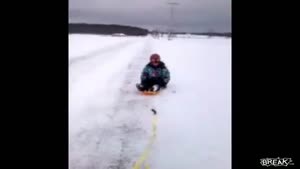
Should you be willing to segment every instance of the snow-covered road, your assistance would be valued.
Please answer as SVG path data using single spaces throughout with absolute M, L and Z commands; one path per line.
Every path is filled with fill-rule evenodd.
M 171 41 L 165 39 L 154 39 L 150 37 L 117 37 L 86 35 L 69 35 L 69 161 L 70 169 L 130 169 L 143 152 L 151 135 L 152 108 L 157 109 L 157 135 L 147 160 L 151 169 L 180 169 L 184 168 L 195 169 L 203 168 L 210 169 L 231 169 L 231 39 L 219 38 L 175 39 Z M 159 53 L 171 72 L 171 80 L 167 89 L 155 96 L 144 96 L 136 91 L 135 83 L 139 82 L 140 74 L 148 60 L 151 53 Z

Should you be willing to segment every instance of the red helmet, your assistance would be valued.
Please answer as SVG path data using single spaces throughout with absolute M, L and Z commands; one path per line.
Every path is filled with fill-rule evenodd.
M 160 60 L 160 55 L 156 54 L 152 54 L 150 57 L 150 61 L 155 60 L 161 61 Z

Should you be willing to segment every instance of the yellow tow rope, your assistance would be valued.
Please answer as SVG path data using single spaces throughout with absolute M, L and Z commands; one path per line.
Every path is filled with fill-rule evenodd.
M 144 164 L 145 165 L 145 169 L 150 169 L 150 166 L 147 164 L 145 164 L 145 160 L 146 161 L 148 157 L 152 146 L 155 140 L 156 136 L 157 122 L 157 118 L 156 111 L 152 109 L 152 110 L 154 113 L 153 117 L 152 118 L 152 134 L 149 140 L 149 142 L 145 150 L 144 151 L 135 163 L 132 169 L 143 169 L 140 167 Z

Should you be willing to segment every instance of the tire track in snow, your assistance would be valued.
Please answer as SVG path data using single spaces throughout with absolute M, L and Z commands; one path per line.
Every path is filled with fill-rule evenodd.
M 81 154 L 73 156 L 70 160 L 70 165 L 71 169 L 84 169 L 88 168 L 93 169 L 122 169 L 128 168 L 125 166 L 130 166 L 135 157 L 131 157 L 140 153 L 135 150 L 135 145 L 136 141 L 145 138 L 146 133 L 140 125 L 141 120 L 134 117 L 141 117 L 137 114 L 142 112 L 135 111 L 144 106 L 140 103 L 146 103 L 145 98 L 139 97 L 142 100 L 133 100 L 128 96 L 137 96 L 136 90 L 134 85 L 126 83 L 128 79 L 124 78 L 123 84 L 119 85 L 131 90 L 119 90 L 119 99 L 115 102 L 115 106 L 111 113 L 108 108 L 107 118 L 110 119 L 110 123 L 98 124 L 82 130 L 77 134 L 71 136 L 71 154 L 78 153 L 75 151 L 80 151 Z M 139 75 L 141 70 L 144 65 L 144 60 L 143 63 L 132 64 L 127 66 L 128 70 L 125 75 L 132 80 L 136 78 L 139 79 Z M 138 59 L 141 55 L 148 59 L 148 54 L 144 54 L 149 45 L 146 43 L 141 51 L 137 52 L 133 59 Z M 120 74 L 115 72 L 110 78 L 108 84 L 113 83 L 115 78 L 119 78 Z M 94 106 L 94 110 L 101 111 L 101 107 Z M 80 111 L 91 111 L 90 107 L 87 108 Z M 94 93 L 95 97 L 101 94 Z M 93 97 L 88 100 L 96 100 Z M 94 113 L 100 113 L 99 111 Z M 127 116 L 130 114 L 131 112 L 131 116 Z M 133 118 L 131 120 L 127 118 Z
M 120 56 L 115 52 L 119 52 L 129 47 L 134 45 L 140 41 L 140 40 L 135 39 L 126 42 L 122 42 L 116 45 L 113 45 L 109 48 L 101 49 L 97 52 L 93 52 L 94 55 L 92 57 L 88 57 L 88 56 L 76 61 L 71 64 L 69 64 L 69 88 L 73 89 L 72 88 L 73 84 L 74 84 L 78 81 L 82 81 L 82 78 L 86 77 L 86 75 L 92 72 L 99 67 L 101 67 L 107 63 L 108 62 L 115 59 L 115 57 Z
M 100 164 L 99 168 L 112 169 L 124 169 L 129 168 L 131 164 L 133 159 L 129 158 L 133 152 L 134 154 L 135 144 L 134 140 L 140 140 L 145 137 L 146 131 L 142 129 L 139 125 L 140 124 L 139 120 L 134 117 L 137 117 L 135 113 L 137 106 L 136 102 L 132 100 L 126 100 L 129 96 L 131 94 L 136 97 L 135 88 L 131 88 L 135 86 L 125 82 L 129 79 L 125 77 L 130 77 L 131 82 L 137 80 L 133 77 L 138 77 L 141 70 L 138 65 L 130 67 L 131 63 L 127 66 L 128 70 L 126 71 L 124 80 L 122 85 L 120 83 L 120 89 L 118 98 L 115 103 L 114 110 L 110 116 L 111 120 L 111 124 L 115 124 L 115 126 L 111 126 L 114 130 L 118 131 L 119 148 L 118 152 L 115 157 L 114 157 L 109 160 L 102 158 L 99 163 Z M 147 41 L 141 51 L 137 52 L 135 58 L 134 56 L 133 61 L 138 57 L 143 56 L 146 48 L 149 47 Z M 109 133 L 107 129 L 104 134 L 105 136 L 100 146 L 108 143 L 109 137 Z M 111 80 L 115 79 L 117 77 L 111 77 Z M 126 89 L 128 90 L 123 90 L 122 87 Z M 131 91 L 128 89 L 134 89 Z
M 119 98 L 116 105 L 116 110 L 114 113 L 114 117 L 121 113 L 130 113 L 130 121 L 127 119 L 122 121 L 121 117 L 119 123 L 123 123 L 123 127 L 121 129 L 121 147 L 120 151 L 119 160 L 115 161 L 109 168 L 114 169 L 122 169 L 131 168 L 137 156 L 139 156 L 144 146 L 148 140 L 148 128 L 151 126 L 146 127 L 151 116 L 146 116 L 148 115 L 152 99 L 146 96 L 140 95 L 137 91 L 133 82 L 138 82 L 140 79 L 140 74 L 144 66 L 148 60 L 151 50 L 151 44 L 148 38 L 142 51 L 138 52 L 137 55 L 132 62 L 128 65 L 128 69 L 126 75 L 127 78 L 124 79 L 123 84 L 124 88 L 121 88 Z M 124 129 L 134 131 L 134 130 L 143 132 L 138 132 L 132 133 L 141 139 L 135 139 L 126 132 L 125 133 Z M 136 145 L 138 144 L 142 145 L 137 149 Z
M 142 124 L 147 124 L 147 116 L 143 115 L 145 111 L 148 112 L 150 102 L 149 98 L 140 95 L 136 92 L 135 85 L 131 82 L 139 80 L 140 73 L 145 63 L 148 59 L 149 51 L 149 42 L 146 42 L 141 50 L 137 52 L 131 63 L 127 66 L 127 70 L 123 82 L 120 86 L 119 94 L 112 112 L 108 114 L 110 119 L 110 123 L 103 126 L 99 126 L 86 132 L 91 133 L 100 133 L 96 136 L 88 136 L 90 137 L 94 137 L 94 139 L 90 138 L 89 142 L 96 142 L 92 149 L 97 150 L 97 154 L 89 153 L 89 161 L 84 163 L 88 165 L 81 168 L 114 169 L 122 169 L 131 168 L 132 164 L 138 155 L 139 156 L 147 141 L 147 133 Z M 118 78 L 118 74 L 116 74 L 109 79 L 113 82 L 113 79 Z M 141 144 L 140 150 L 136 150 L 136 144 Z M 100 156 L 106 153 L 106 157 Z M 136 62 L 137 59 L 141 62 Z M 109 149 L 106 148 L 110 145 Z
M 94 125 L 88 125 L 81 129 L 77 133 L 70 133 L 70 152 L 72 155 L 70 159 L 70 169 L 77 169 L 96 168 L 94 169 L 104 168 L 100 166 L 104 166 L 105 162 L 101 162 L 102 156 L 104 154 L 110 154 L 103 151 L 106 143 L 111 143 L 117 145 L 116 139 L 118 139 L 119 132 L 116 127 L 110 124 L 106 124 L 104 119 L 104 122 L 100 124 Z M 70 94 L 72 99 L 80 98 L 80 104 L 86 108 L 84 109 L 80 109 L 77 104 L 75 107 L 73 107 L 77 109 L 71 109 L 71 112 L 77 114 L 85 114 L 85 120 L 88 112 L 90 115 L 92 109 L 98 113 L 101 113 L 99 107 L 90 108 L 90 102 L 93 102 L 94 97 L 92 96 L 95 91 L 97 84 L 101 83 L 101 77 L 96 78 L 98 74 L 97 68 L 99 64 L 95 62 L 96 66 L 94 69 L 90 68 L 92 70 L 79 75 L 83 78 L 79 79 L 80 85 L 75 87 L 74 91 L 71 90 Z M 82 87 L 89 88 L 89 89 L 83 91 L 89 92 L 84 95 L 76 94 L 76 90 L 81 90 Z M 95 57 L 91 60 L 86 60 L 80 63 L 84 68 L 84 63 L 94 61 Z M 113 54 L 120 57 L 121 55 L 115 52 Z M 76 99 L 74 103 L 78 104 Z M 71 94 L 75 91 L 75 95 Z M 76 129 L 72 131 L 78 131 L 77 129 Z M 85 102 L 82 104 L 83 100 Z M 128 46 L 134 45 L 132 44 Z
M 104 53 L 114 51 L 112 50 L 117 50 L 118 48 L 118 50 L 123 47 L 125 47 L 133 43 L 135 41 L 133 40 L 127 40 L 124 42 L 125 41 L 121 42 L 120 42 L 116 44 L 111 45 L 104 48 L 100 48 L 96 50 L 90 52 L 84 55 L 75 57 L 74 58 L 69 60 L 69 66 L 71 66 L 78 62 L 90 59 L 92 59 L 92 58 Z

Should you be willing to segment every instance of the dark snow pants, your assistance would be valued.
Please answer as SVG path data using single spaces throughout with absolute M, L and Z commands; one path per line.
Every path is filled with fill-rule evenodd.
M 145 89 L 149 89 L 150 88 L 154 85 L 158 84 L 160 87 L 164 87 L 165 88 L 167 84 L 162 78 L 153 78 L 151 79 L 147 79 L 143 80 L 141 84 L 143 85 Z

